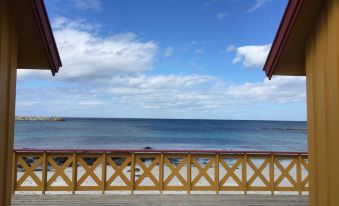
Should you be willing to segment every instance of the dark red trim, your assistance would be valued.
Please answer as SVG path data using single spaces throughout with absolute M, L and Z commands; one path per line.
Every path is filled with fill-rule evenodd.
M 53 75 L 58 72 L 59 69 L 62 65 L 61 61 L 57 47 L 51 27 L 50 23 L 45 6 L 43 0 L 31 0 L 31 3 L 34 15 L 45 47 L 46 54 L 48 58 L 49 64 Z
M 152 150 L 154 149 L 148 150 L 139 150 L 121 149 L 117 150 L 99 149 L 37 149 L 24 148 L 20 149 L 14 149 L 15 152 L 38 152 L 36 153 L 44 152 L 52 152 L 61 153 L 65 152 L 90 153 L 133 153 L 185 153 L 189 153 L 210 154 L 248 154 L 271 154 L 292 155 L 306 155 L 309 153 L 305 152 L 301 152 L 279 151 L 244 151 L 222 150 Z
M 265 64 L 263 69 L 268 77 L 270 80 L 272 76 L 276 67 L 276 65 L 280 57 L 285 45 L 288 38 L 293 27 L 299 12 L 303 4 L 304 0 L 289 0 L 289 1 L 284 14 L 278 30 L 274 40 L 272 46 Z

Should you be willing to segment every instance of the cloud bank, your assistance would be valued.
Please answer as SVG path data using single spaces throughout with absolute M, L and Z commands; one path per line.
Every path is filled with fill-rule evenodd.
M 275 77 L 272 81 L 265 80 L 254 83 L 250 82 L 239 84 L 231 84 L 216 76 L 197 74 L 156 74 L 149 72 L 156 69 L 154 63 L 159 55 L 159 45 L 154 41 L 142 41 L 135 33 L 123 33 L 106 36 L 97 36 L 97 30 L 101 26 L 90 24 L 83 20 L 71 20 L 63 17 L 59 17 L 53 20 L 54 33 L 63 62 L 63 66 L 55 78 L 51 78 L 50 71 L 19 70 L 18 74 L 17 107 L 18 114 L 30 115 L 33 111 L 37 115 L 87 116 L 122 117 L 143 117 L 147 116 L 154 117 L 192 117 L 201 115 L 205 117 L 213 113 L 217 115 L 226 111 L 234 112 L 236 107 L 247 107 L 248 105 L 269 103 L 280 104 L 305 101 L 305 78 L 291 77 Z M 270 45 L 256 45 L 236 47 L 232 45 L 226 50 L 236 53 L 232 63 L 242 63 L 245 67 L 252 68 L 261 67 L 265 61 Z M 174 54 L 174 48 L 168 46 L 160 56 L 169 57 Z M 201 54 L 204 50 L 196 50 L 195 54 Z

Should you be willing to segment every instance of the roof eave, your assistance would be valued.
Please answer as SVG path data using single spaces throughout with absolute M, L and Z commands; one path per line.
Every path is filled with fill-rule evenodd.
M 59 70 L 59 69 L 62 65 L 62 64 L 57 47 L 55 40 L 50 23 L 46 9 L 43 0 L 31 0 L 31 3 L 34 15 L 44 44 L 45 50 L 47 56 L 51 71 L 53 75 L 54 76 Z
M 282 52 L 296 20 L 300 10 L 304 2 L 304 0 L 289 0 L 288 4 L 285 11 L 281 22 L 279 26 L 279 28 L 275 37 L 268 56 L 263 69 L 265 72 L 268 78 L 271 79 L 274 73 L 277 64 Z

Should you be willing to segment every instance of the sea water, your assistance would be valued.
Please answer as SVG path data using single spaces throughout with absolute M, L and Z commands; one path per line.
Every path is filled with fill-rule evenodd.
M 40 121 L 16 121 L 15 128 L 15 148 L 43 148 L 66 149 L 142 149 L 146 147 L 150 147 L 154 149 L 174 149 L 235 150 L 255 150 L 278 151 L 307 151 L 307 133 L 306 122 L 284 121 L 250 121 L 228 120 L 193 120 L 171 119 L 121 119 L 113 118 L 109 119 L 101 118 L 65 118 L 65 121 L 56 122 Z

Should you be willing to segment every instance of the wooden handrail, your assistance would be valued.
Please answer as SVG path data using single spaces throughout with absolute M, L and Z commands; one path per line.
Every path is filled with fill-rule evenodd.
M 58 149 L 38 148 L 40 149 L 34 148 L 17 148 L 13 150 L 16 152 L 68 152 L 87 153 L 85 152 L 92 153 L 104 153 L 102 152 L 111 153 L 189 153 L 212 154 L 216 153 L 223 154 L 266 154 L 271 155 L 271 154 L 294 155 L 308 155 L 308 153 L 304 151 L 297 152 L 293 151 L 279 151 L 245 150 L 179 150 L 157 149 Z

